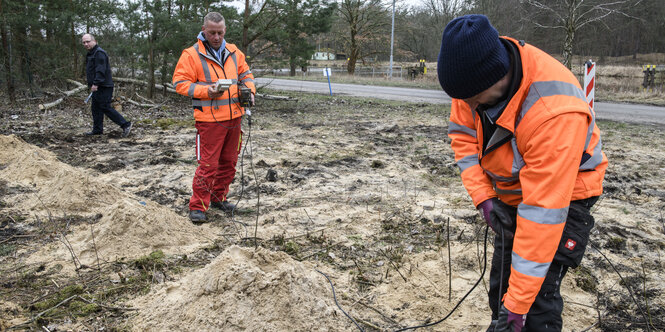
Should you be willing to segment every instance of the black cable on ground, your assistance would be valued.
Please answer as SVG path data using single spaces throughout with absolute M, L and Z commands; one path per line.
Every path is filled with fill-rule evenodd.
M 257 239 L 258 224 L 260 213 L 260 188 L 258 180 L 255 169 L 253 163 L 253 146 L 251 143 L 251 114 L 248 117 L 248 141 L 246 146 L 249 145 L 250 147 L 250 167 L 252 171 L 254 178 L 256 189 L 257 200 L 256 207 L 257 208 L 256 215 L 254 234 L 254 242 L 255 250 L 258 246 Z
M 487 242 L 489 226 L 486 226 L 484 240 L 485 245 L 484 246 L 484 263 L 483 270 L 479 279 L 468 292 L 464 295 L 450 312 L 446 316 L 439 320 L 435 322 L 421 325 L 417 326 L 403 328 L 395 331 L 396 332 L 404 331 L 409 330 L 426 327 L 432 326 L 440 323 L 444 321 L 449 318 L 452 314 L 461 304 L 466 298 L 478 285 L 482 280 L 486 271 L 487 263 Z
M 646 325 L 647 327 L 647 331 L 650 331 L 650 326 L 649 321 L 641 306 L 635 298 L 633 293 L 628 284 L 624 279 L 618 270 L 605 254 L 603 254 L 598 247 L 594 245 L 590 240 L 589 244 L 607 261 L 617 274 L 620 278 L 623 284 L 628 291 L 633 301 L 636 305 L 641 314 L 645 320 Z
M 343 312 L 345 316 L 349 318 L 356 326 L 361 332 L 365 332 L 364 331 L 359 325 L 347 312 L 342 309 L 337 300 L 334 286 L 332 282 L 328 276 L 324 273 L 320 271 L 316 268 L 315 271 L 321 274 L 327 279 L 331 286 L 335 303 L 339 309 Z
M 484 264 L 482 272 L 480 277 L 469 291 L 464 295 L 450 312 L 446 316 L 439 320 L 435 322 L 411 327 L 402 328 L 394 332 L 398 332 L 420 328 L 432 326 L 440 323 L 444 321 L 450 317 L 456 310 L 466 298 L 478 285 L 483 279 L 484 275 L 486 271 L 487 263 L 487 243 L 489 226 L 486 226 L 484 238 Z M 360 331 L 364 331 L 354 319 L 342 309 L 337 300 L 334 286 L 332 282 L 328 276 L 324 273 L 316 269 L 314 270 L 323 275 L 329 282 L 331 286 L 335 303 L 340 310 L 353 322 Z

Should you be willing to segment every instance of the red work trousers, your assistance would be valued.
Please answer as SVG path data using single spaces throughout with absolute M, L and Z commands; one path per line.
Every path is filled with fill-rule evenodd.
M 198 164 L 193 181 L 193 194 L 190 200 L 189 209 L 206 211 L 210 206 L 211 200 L 220 202 L 226 200 L 230 184 L 233 180 L 236 170 L 235 168 L 240 150 L 241 136 L 241 118 L 236 118 L 231 120 L 219 122 L 196 122 L 195 126 L 197 130 L 196 143 L 196 155 Z

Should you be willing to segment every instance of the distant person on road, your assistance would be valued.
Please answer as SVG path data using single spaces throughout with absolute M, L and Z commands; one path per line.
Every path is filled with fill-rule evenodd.
M 483 218 L 495 233 L 494 250 L 490 275 L 489 303 L 492 313 L 492 320 L 488 331 L 561 331 L 563 303 L 560 293 L 561 282 L 568 269 L 577 267 L 581 263 L 594 221 L 589 211 L 602 192 L 602 184 L 608 161 L 601 149 L 600 132 L 595 122 L 595 117 L 575 76 L 553 57 L 521 40 L 500 36 L 484 15 L 467 15 L 452 20 L 444 29 L 438 61 L 438 77 L 443 90 L 453 98 L 448 133 L 464 185 Z
M 189 203 L 189 217 L 192 222 L 198 223 L 207 221 L 205 213 L 210 207 L 232 212 L 236 206 L 226 200 L 230 185 L 235 175 L 235 169 L 241 144 L 241 120 L 246 111 L 239 103 L 239 84 L 251 88 L 251 104 L 253 104 L 256 90 L 253 76 L 242 52 L 233 44 L 227 43 L 224 38 L 226 30 L 225 21 L 222 15 L 216 12 L 210 12 L 204 18 L 202 30 L 198 35 L 196 43 L 182 52 L 173 76 L 173 84 L 178 93 L 192 98 L 193 114 L 196 121 L 196 156 L 198 164 L 193 181 L 193 194 Z M 214 87 L 218 79 L 232 79 L 234 83 L 228 88 L 217 92 Z
M 84 34 L 82 37 L 82 44 L 88 51 L 86 58 L 86 73 L 88 85 L 92 94 L 91 99 L 91 108 L 93 120 L 93 127 L 91 131 L 84 134 L 87 135 L 99 135 L 103 134 L 103 126 L 104 114 L 108 117 L 122 128 L 122 137 L 127 137 L 131 131 L 132 123 L 126 119 L 111 106 L 111 102 L 114 84 L 112 78 L 108 55 L 97 43 L 94 36 L 90 34 Z

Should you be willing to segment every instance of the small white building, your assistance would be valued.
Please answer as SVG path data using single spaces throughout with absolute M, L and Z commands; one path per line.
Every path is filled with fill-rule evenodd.
M 311 60 L 335 60 L 335 55 L 334 53 L 326 52 L 315 52 L 312 56 Z

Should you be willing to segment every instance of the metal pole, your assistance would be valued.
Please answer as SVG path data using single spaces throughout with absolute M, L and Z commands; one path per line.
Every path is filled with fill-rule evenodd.
M 390 57 L 390 59 L 389 78 L 392 78 L 393 70 L 393 55 L 394 35 L 394 30 L 395 10 L 395 0 L 393 0 L 392 9 L 392 19 L 391 36 Z

